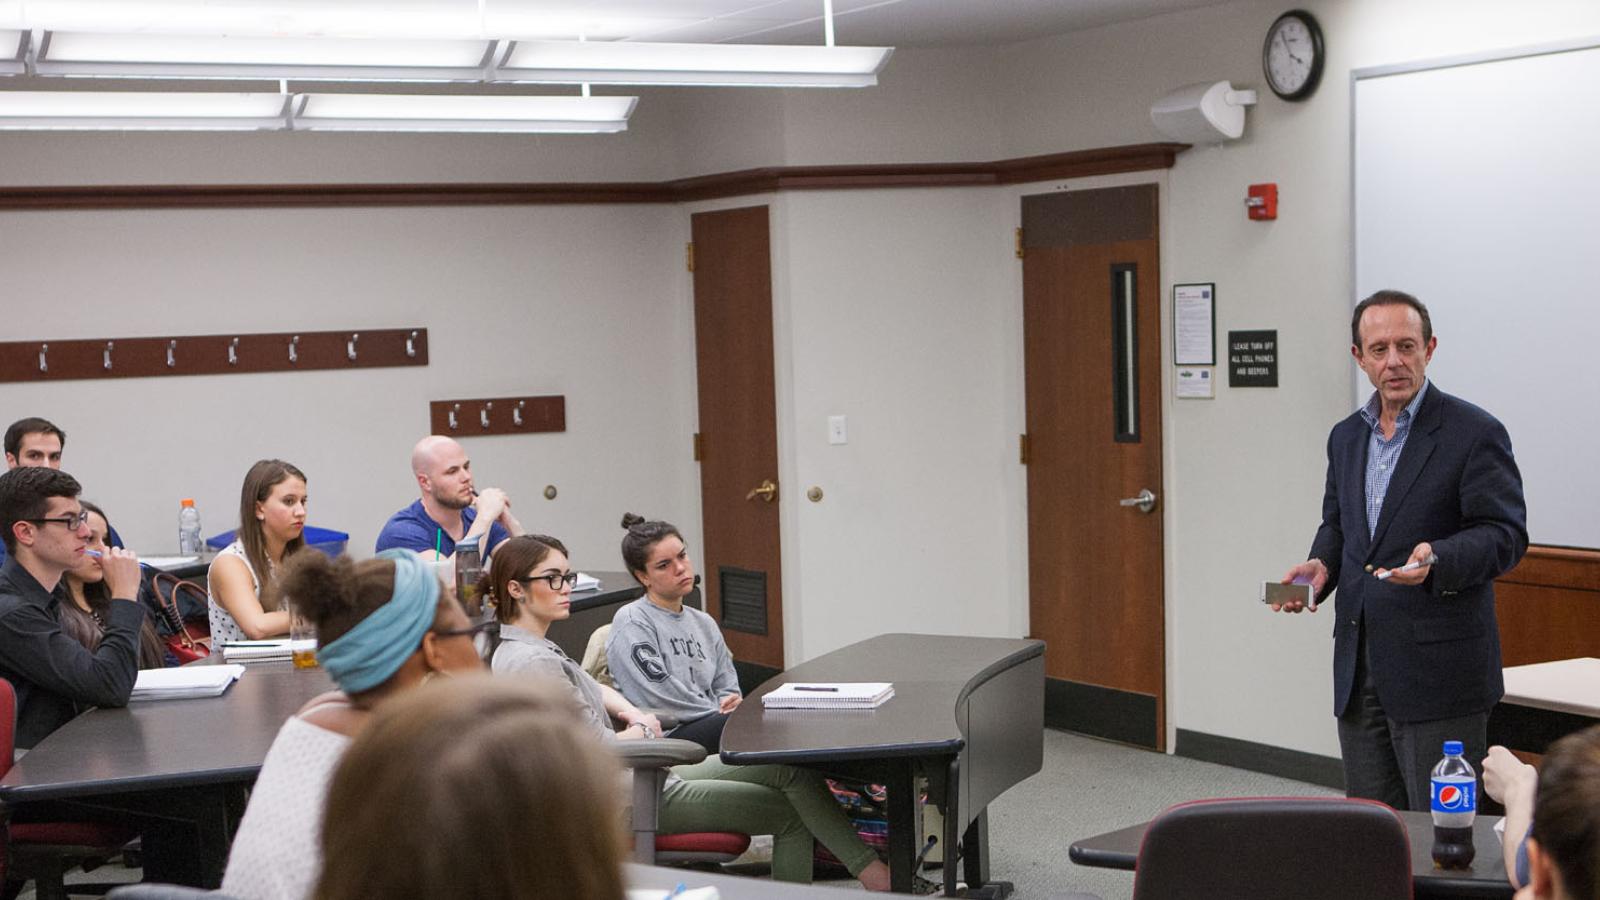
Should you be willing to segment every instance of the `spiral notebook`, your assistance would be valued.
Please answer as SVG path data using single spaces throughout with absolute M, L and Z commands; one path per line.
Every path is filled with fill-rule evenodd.
M 763 707 L 767 709 L 869 709 L 877 707 L 894 695 L 893 683 L 879 682 L 835 683 L 810 683 L 790 682 L 762 696 Z

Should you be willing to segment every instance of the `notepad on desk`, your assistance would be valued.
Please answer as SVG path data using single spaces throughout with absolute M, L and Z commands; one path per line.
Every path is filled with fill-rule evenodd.
M 223 644 L 223 658 L 229 662 L 248 662 L 287 661 L 291 659 L 292 643 L 288 638 L 281 639 L 250 641 L 231 641 Z
M 601 582 L 597 577 L 579 571 L 577 579 L 572 589 L 575 592 L 595 591 L 601 589 Z
M 220 696 L 230 685 L 244 675 L 245 667 L 238 664 L 224 664 L 140 670 L 130 700 L 134 701 L 153 700 L 188 699 Z
M 812 683 L 790 682 L 762 696 L 763 707 L 767 709 L 869 709 L 877 707 L 892 697 L 894 692 L 892 683 L 880 682 L 836 683 Z

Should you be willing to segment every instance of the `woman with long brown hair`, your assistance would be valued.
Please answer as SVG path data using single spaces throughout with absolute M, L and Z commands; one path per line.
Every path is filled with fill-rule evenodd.
M 209 571 L 210 590 L 209 613 L 212 639 L 218 644 L 232 640 L 253 640 L 288 635 L 291 617 L 278 598 L 274 582 L 286 559 L 306 545 L 303 537 L 307 500 L 305 476 L 298 468 L 282 460 L 270 459 L 257 461 L 247 473 L 241 489 L 240 522 L 235 539 L 214 558 Z
M 104 581 L 104 574 L 100 558 L 107 550 L 110 527 L 107 517 L 97 505 L 85 501 L 80 504 L 87 516 L 91 534 L 87 549 L 93 553 L 85 553 L 78 567 L 67 571 L 62 578 L 69 597 L 59 604 L 58 618 L 62 631 L 92 652 L 98 648 L 104 631 L 104 621 L 112 599 Z M 166 656 L 159 638 L 147 616 L 141 626 L 138 655 L 139 669 L 161 668 L 167 665 Z

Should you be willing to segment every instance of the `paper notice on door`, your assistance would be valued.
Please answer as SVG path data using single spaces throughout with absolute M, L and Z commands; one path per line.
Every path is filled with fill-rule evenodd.
M 1173 289 L 1174 363 L 1179 366 L 1215 366 L 1215 284 L 1176 284 Z

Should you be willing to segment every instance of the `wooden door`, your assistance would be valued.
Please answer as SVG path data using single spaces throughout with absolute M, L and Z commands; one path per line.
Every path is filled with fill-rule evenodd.
M 708 612 L 720 622 L 725 639 L 736 660 L 782 670 L 783 648 L 778 492 L 751 495 L 765 484 L 777 485 L 777 453 L 768 207 L 761 206 L 692 215 L 693 265 L 704 551 L 699 554 Z
M 1164 650 L 1158 252 L 1156 186 L 1144 185 L 1023 197 L 1024 287 L 1030 634 L 1047 642 L 1046 672 L 1051 724 L 1158 749 L 1164 746 Z M 1139 497 L 1143 490 L 1154 496 L 1149 511 L 1122 502 Z

